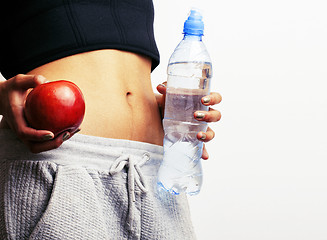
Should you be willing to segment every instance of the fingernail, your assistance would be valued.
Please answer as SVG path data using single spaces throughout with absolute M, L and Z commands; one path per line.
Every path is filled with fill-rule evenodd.
M 206 134 L 205 133 L 201 133 L 201 138 L 199 139 L 204 140 L 206 139 Z
M 53 139 L 54 135 L 53 137 L 53 134 L 47 134 L 45 135 L 41 138 L 45 141 L 52 139 Z
M 166 85 L 162 84 L 160 84 L 158 85 L 163 87 L 166 88 Z
M 67 132 L 63 135 L 63 141 L 69 140 L 68 139 L 70 136 L 70 134 L 71 133 Z
M 203 97 L 202 99 L 204 104 L 205 102 L 206 104 L 210 102 L 211 101 L 210 97 Z
M 205 116 L 205 114 L 200 112 L 197 112 L 196 114 L 196 118 L 199 119 L 203 119 Z

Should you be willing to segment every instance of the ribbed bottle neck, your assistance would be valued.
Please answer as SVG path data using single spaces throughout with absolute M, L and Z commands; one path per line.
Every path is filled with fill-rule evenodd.
M 183 40 L 200 41 L 202 41 L 202 35 L 196 35 L 184 33 L 184 37 Z

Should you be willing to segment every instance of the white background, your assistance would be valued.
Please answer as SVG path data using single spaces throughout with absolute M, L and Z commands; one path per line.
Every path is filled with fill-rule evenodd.
M 277 240 L 327 240 L 327 12 L 327 2 L 312 0 L 308 1 L 282 0 L 267 1 L 259 0 L 230 0 L 226 1 L 204 0 L 193 1 L 187 0 L 154 0 L 155 8 L 155 35 L 161 55 L 161 64 L 152 74 L 154 86 L 166 80 L 166 68 L 169 57 L 182 37 L 183 23 L 191 6 L 196 6 L 203 10 L 205 25 L 205 35 L 203 39 L 212 58 L 214 74 L 212 81 L 212 90 L 222 93 L 223 102 L 215 107 L 223 113 L 221 121 L 210 126 L 216 131 L 216 139 L 207 145 L 211 160 L 203 162 L 204 174 L 204 186 L 199 196 L 190 197 L 192 217 L 199 240 Z
M 203 10 L 205 25 L 205 33 L 204 40 L 212 58 L 214 74 L 211 90 L 221 92 L 224 101 L 216 107 L 223 115 L 221 122 L 210 125 L 216 132 L 216 139 L 207 145 L 211 160 L 203 162 L 204 174 L 204 185 L 200 195 L 190 198 L 192 215 L 196 232 L 199 240 L 277 240 L 327 240 L 327 66 L 327 7 L 324 0 L 276 0 L 272 1 L 254 0 L 230 0 L 226 1 L 204 0 L 154 0 L 155 8 L 155 35 L 161 55 L 161 64 L 153 73 L 153 87 L 166 80 L 166 68 L 169 57 L 182 37 L 182 26 L 191 6 L 196 6 Z

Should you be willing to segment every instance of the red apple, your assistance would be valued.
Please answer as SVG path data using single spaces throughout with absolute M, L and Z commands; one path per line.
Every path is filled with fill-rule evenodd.
M 30 127 L 40 130 L 49 130 L 56 136 L 65 131 L 74 132 L 80 125 L 84 117 L 85 109 L 85 105 L 84 98 L 80 89 L 72 82 L 63 80 L 51 82 L 39 85 L 32 90 L 28 95 L 26 99 L 24 111 L 26 119 Z

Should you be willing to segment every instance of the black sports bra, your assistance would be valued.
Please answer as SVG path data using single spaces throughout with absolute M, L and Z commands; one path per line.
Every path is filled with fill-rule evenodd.
M 0 72 L 7 79 L 19 73 L 25 73 L 37 67 L 49 62 L 71 55 L 83 52 L 101 49 L 116 49 L 129 51 L 146 55 L 152 58 L 152 71 L 159 63 L 159 54 L 154 37 L 153 28 L 154 12 L 152 0 L 13 0 L 0 7 Z

